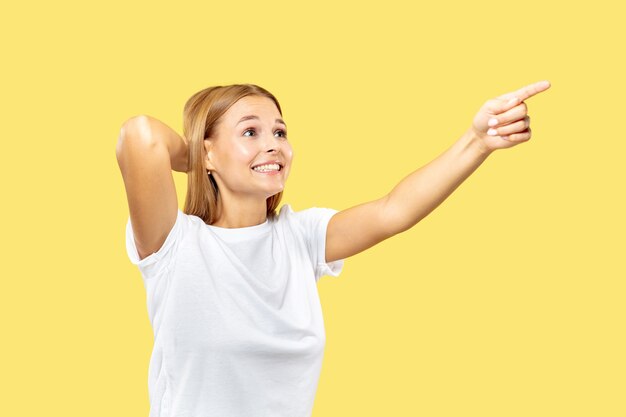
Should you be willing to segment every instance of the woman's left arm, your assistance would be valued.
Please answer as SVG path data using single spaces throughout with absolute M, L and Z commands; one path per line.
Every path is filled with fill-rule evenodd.
M 468 177 L 479 167 L 494 150 L 513 147 L 520 143 L 528 141 L 531 137 L 530 120 L 524 100 L 549 88 L 551 83 L 542 81 L 487 101 L 481 108 L 473 120 L 472 127 L 454 144 L 434 160 L 407 176 L 382 198 L 355 206 L 337 213 L 329 221 L 326 238 L 326 261 L 330 262 L 354 255 L 390 237 L 407 230 L 419 222 L 437 207 Z

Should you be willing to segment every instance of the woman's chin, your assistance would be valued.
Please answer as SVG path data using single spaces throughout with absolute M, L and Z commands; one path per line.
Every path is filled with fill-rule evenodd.
M 278 194 L 284 191 L 284 187 L 283 187 L 280 189 L 271 191 L 267 197 L 268 198 Z

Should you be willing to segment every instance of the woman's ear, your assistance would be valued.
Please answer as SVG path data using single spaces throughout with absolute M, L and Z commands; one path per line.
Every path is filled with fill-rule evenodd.
M 212 163 L 212 149 L 213 145 L 210 139 L 204 139 L 204 146 L 205 152 L 203 156 L 203 160 L 205 168 L 206 169 L 210 171 L 214 171 L 216 169 L 215 168 Z

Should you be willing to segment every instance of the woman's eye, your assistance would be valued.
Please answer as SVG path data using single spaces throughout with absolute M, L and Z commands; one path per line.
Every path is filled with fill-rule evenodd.
M 243 132 L 243 135 L 249 137 L 257 135 L 255 129 L 251 129 L 248 129 Z M 275 130 L 275 135 L 279 135 L 279 137 L 281 137 L 286 138 L 287 134 L 285 130 L 280 129 L 276 131 Z

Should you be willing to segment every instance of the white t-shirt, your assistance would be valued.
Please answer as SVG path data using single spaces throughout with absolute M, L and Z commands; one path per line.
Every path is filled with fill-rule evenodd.
M 322 363 L 325 338 L 323 318 L 316 283 L 323 275 L 339 276 L 344 260 L 325 263 L 326 227 L 335 210 L 315 207 L 294 213 L 289 205 L 283 205 L 276 218 L 255 226 L 231 229 L 207 225 L 201 218 L 178 211 L 176 222 L 161 248 L 140 261 L 129 216 L 126 228 L 126 249 L 131 262 L 139 267 L 146 290 L 148 315 L 154 332 L 154 344 L 149 366 L 148 383 L 151 417 L 307 417 L 311 415 Z

